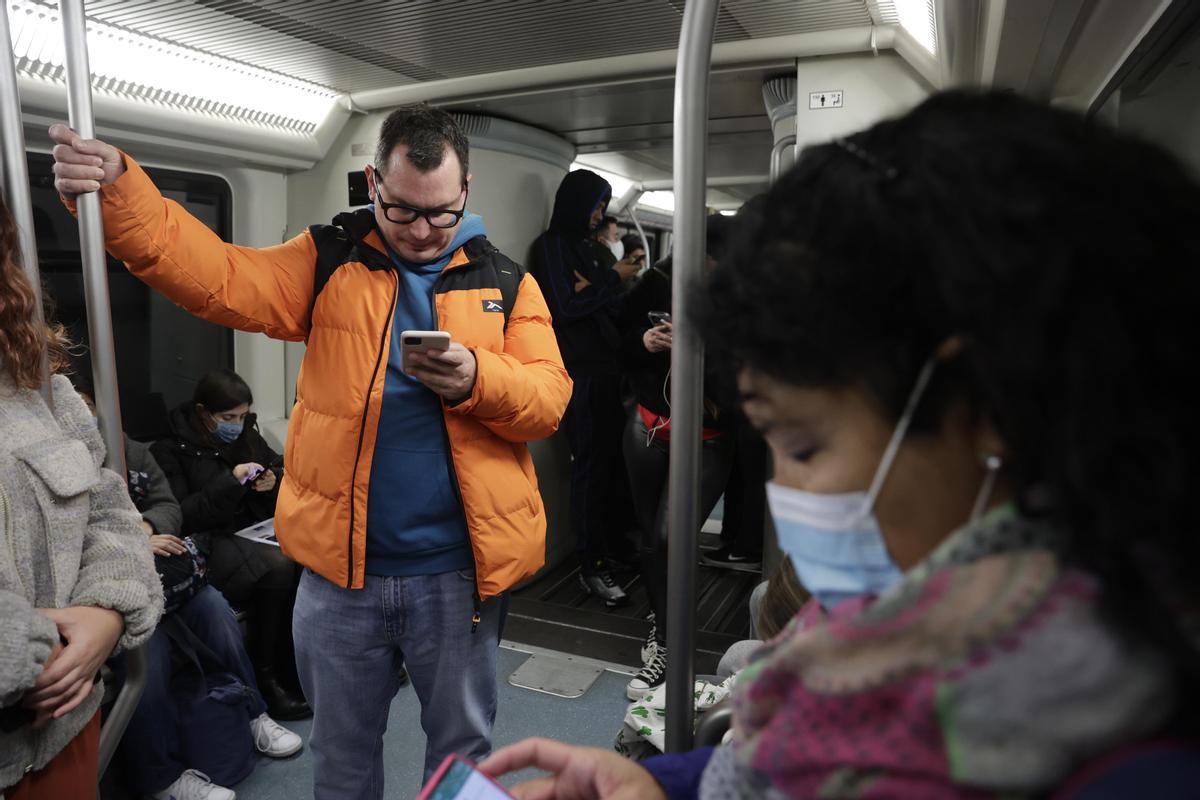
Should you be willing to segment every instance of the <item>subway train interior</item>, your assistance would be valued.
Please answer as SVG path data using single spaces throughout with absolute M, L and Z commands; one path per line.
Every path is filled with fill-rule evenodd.
M 280 245 L 346 211 L 372 204 L 380 126 L 395 109 L 419 102 L 447 112 L 469 141 L 470 182 L 464 210 L 482 217 L 490 243 L 511 260 L 528 266 L 552 215 L 560 182 L 574 170 L 588 170 L 608 182 L 621 255 L 642 248 L 644 272 L 679 249 L 682 215 L 738 217 L 738 211 L 790 169 L 804 150 L 904 114 L 943 89 L 1001 89 L 1094 119 L 1152 142 L 1200 171 L 1200 2 L 1168 0 L 712 0 L 712 41 L 701 42 L 703 72 L 690 77 L 707 103 L 698 131 L 687 130 L 681 38 L 707 0 L 353 0 L 89 0 L 71 3 L 84 14 L 95 136 L 136 160 L 160 191 L 226 242 L 254 249 Z M 270 451 L 293 453 L 293 413 L 306 362 L 306 338 L 240 331 L 196 317 L 107 255 L 108 309 L 90 309 L 78 222 L 58 196 L 49 126 L 68 119 L 68 45 L 61 6 L 51 0 L 4 0 L 20 124 L 4 126 L 5 151 L 22 145 L 45 308 L 70 336 L 75 368 L 100 392 L 116 388 L 123 431 L 138 443 L 170 439 L 174 411 L 192 405 L 201 377 L 220 369 L 236 371 L 252 393 L 257 429 Z M 581 568 L 571 510 L 572 441 L 561 431 L 528 443 L 546 520 L 544 565 L 508 591 L 496 668 L 495 749 L 535 735 L 612 750 L 628 727 L 631 681 L 645 669 L 656 622 L 637 554 L 640 536 L 623 461 L 613 462 L 612 540 L 628 545 L 605 563 L 608 595 Z M 696 530 L 696 550 L 684 555 L 694 620 L 671 639 L 691 648 L 672 675 L 715 676 L 729 648 L 756 636 L 749 601 L 783 561 L 764 494 L 750 493 L 738 509 L 756 528 L 731 545 L 728 488 Z M 382 744 L 386 797 L 415 797 L 423 782 L 424 715 L 411 682 L 396 693 Z M 282 722 L 307 745 L 289 758 L 263 758 L 230 789 L 245 800 L 310 797 L 316 767 L 308 745 L 312 719 Z M 97 783 L 103 798 L 133 797 L 126 754 L 113 759 Z M 111 318 L 114 375 L 93 361 L 96 314 Z M 6 198 L 14 192 L 11 159 L 4 173 Z M 682 200 L 684 186 L 697 187 L 699 203 Z M 634 412 L 627 386 L 622 413 Z

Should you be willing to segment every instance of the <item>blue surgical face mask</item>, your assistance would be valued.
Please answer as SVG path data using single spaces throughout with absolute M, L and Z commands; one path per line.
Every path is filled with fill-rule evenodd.
M 873 512 L 874 505 L 914 415 L 918 402 L 928 386 L 936 361 L 932 357 L 924 366 L 867 491 L 832 494 L 808 492 L 769 482 L 767 495 L 781 550 L 789 556 L 801 583 L 827 611 L 847 600 L 867 594 L 878 594 L 900 580 L 902 572 L 888 553 L 879 523 Z
M 216 423 L 216 427 L 213 431 L 213 435 L 219 440 L 224 443 L 230 443 L 236 440 L 243 432 L 244 423 L 226 422 L 214 420 Z

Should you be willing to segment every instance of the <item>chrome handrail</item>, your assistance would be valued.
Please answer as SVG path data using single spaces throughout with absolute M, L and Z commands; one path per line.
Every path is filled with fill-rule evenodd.
M 688 301 L 688 295 L 705 262 L 706 190 L 706 162 L 709 82 L 713 40 L 719 0 L 689 0 L 684 8 L 675 76 L 673 178 L 675 196 L 672 298 L 673 330 L 671 397 L 672 426 L 668 483 L 668 571 L 666 716 L 666 746 L 669 753 L 690 749 L 693 739 L 694 709 L 693 698 L 697 540 L 700 521 L 698 490 L 700 473 L 703 373 L 702 343 Z
M 124 478 L 126 474 L 123 432 L 119 397 L 102 218 L 99 193 L 87 193 L 76 198 L 94 387 L 100 430 L 106 446 L 105 466 Z M 60 0 L 59 6 L 63 26 L 70 125 L 79 135 L 88 139 L 96 138 L 83 0 Z M 101 730 L 98 777 L 104 774 L 145 689 L 148 659 L 143 647 L 126 652 L 125 681 Z

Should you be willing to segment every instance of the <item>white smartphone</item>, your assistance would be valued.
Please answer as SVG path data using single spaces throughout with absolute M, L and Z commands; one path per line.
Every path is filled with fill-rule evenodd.
M 451 335 L 444 331 L 434 331 L 406 330 L 401 333 L 401 344 L 402 358 L 413 352 L 423 353 L 432 350 L 446 351 L 451 343 Z

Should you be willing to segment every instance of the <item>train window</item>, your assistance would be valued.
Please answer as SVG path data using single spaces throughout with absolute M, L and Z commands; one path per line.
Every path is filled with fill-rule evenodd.
M 124 424 L 129 435 L 141 439 L 156 438 L 166 433 L 166 410 L 188 400 L 199 377 L 212 369 L 233 367 L 233 331 L 192 317 L 128 273 L 121 263 L 109 257 L 108 270 L 119 386 Z M 47 154 L 29 153 L 28 158 L 41 275 L 48 298 L 54 303 L 54 316 L 68 328 L 72 341 L 87 347 L 88 333 L 77 224 L 59 201 L 51 172 L 52 158 Z M 146 168 L 163 195 L 179 203 L 227 242 L 232 234 L 232 197 L 228 183 L 215 176 L 164 169 Z M 90 353 L 82 347 L 74 368 L 83 375 L 90 374 Z

